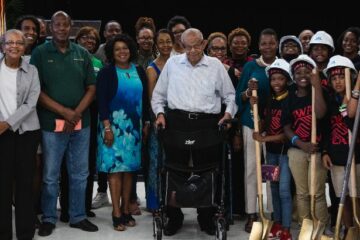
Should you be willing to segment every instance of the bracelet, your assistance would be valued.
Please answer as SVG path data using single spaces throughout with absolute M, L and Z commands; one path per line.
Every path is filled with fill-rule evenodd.
M 112 130 L 110 125 L 104 127 L 105 132 L 111 132 Z
M 352 93 L 351 98 L 358 100 L 359 99 L 359 95 L 355 95 L 353 94 Z
M 356 95 L 360 95 L 360 90 L 352 90 L 352 94 Z
M 248 98 L 252 97 L 251 96 L 251 92 L 249 96 L 249 93 L 248 95 L 249 89 L 248 87 L 245 91 L 245 96 Z
M 295 141 L 300 138 L 298 137 L 300 136 L 294 135 L 291 139 L 291 143 L 294 147 L 295 145 Z

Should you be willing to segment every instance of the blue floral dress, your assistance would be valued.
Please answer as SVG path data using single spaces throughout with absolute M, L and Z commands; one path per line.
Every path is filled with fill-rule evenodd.
M 116 70 L 118 81 L 118 87 L 117 92 L 110 104 L 110 116 L 109 118 L 114 136 L 114 142 L 111 147 L 107 147 L 104 143 L 104 128 L 102 123 L 100 122 L 98 126 L 98 135 L 97 140 L 98 144 L 97 161 L 97 167 L 99 172 L 113 173 L 120 172 L 131 172 L 139 170 L 141 162 L 142 117 L 142 98 L 143 88 L 142 83 L 139 77 L 134 64 L 131 64 L 130 69 L 121 69 L 116 66 Z

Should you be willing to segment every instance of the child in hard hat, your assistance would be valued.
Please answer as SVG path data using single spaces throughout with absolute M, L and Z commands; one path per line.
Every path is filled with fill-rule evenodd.
M 288 141 L 283 131 L 282 125 L 280 123 L 282 112 L 282 105 L 288 94 L 287 85 L 291 81 L 290 72 L 290 65 L 283 59 L 278 59 L 266 69 L 266 75 L 268 76 L 271 88 L 270 90 L 271 94 L 267 102 L 262 119 L 263 130 L 265 135 L 258 132 L 254 132 L 253 135 L 254 140 L 261 142 L 265 142 L 266 146 L 266 159 L 268 164 L 280 167 L 280 174 L 279 181 L 272 181 L 271 186 L 272 202 L 274 211 L 273 215 L 275 223 L 272 228 L 268 237 L 269 239 L 278 238 L 281 240 L 292 240 L 290 229 L 292 218 L 291 214 L 292 204 L 292 199 L 290 187 L 291 176 L 287 153 L 288 145 Z M 253 96 L 250 101 L 252 105 L 258 100 Z
M 330 86 L 328 105 L 329 127 L 327 128 L 329 136 L 324 139 L 326 139 L 322 153 L 322 158 L 323 164 L 327 169 L 331 170 L 331 177 L 337 199 L 340 198 L 345 174 L 344 167 L 347 161 L 346 155 L 347 157 L 349 150 L 349 134 L 348 136 L 349 121 L 346 105 L 348 101 L 346 97 L 345 68 L 349 68 L 352 72 L 352 81 L 355 77 L 357 72 L 352 62 L 348 58 L 338 55 L 331 58 L 327 67 L 324 71 L 325 74 L 328 78 Z M 352 224 L 351 202 L 349 198 L 347 198 L 344 207 L 343 222 L 345 226 L 345 233 Z M 357 164 L 357 175 L 360 181 L 360 165 Z M 360 185 L 358 185 L 358 193 L 360 193 Z M 336 199 L 331 199 L 333 205 Z M 356 158 L 358 164 L 360 163 L 359 158 Z
M 279 47 L 279 51 L 280 57 L 289 62 L 294 59 L 298 57 L 299 55 L 303 53 L 303 49 L 302 45 L 300 41 L 296 36 L 292 35 L 285 35 L 287 36 L 283 36 L 280 40 Z
M 312 37 L 309 44 L 310 47 L 309 52 L 309 56 L 315 61 L 318 71 L 319 69 L 320 74 L 320 78 L 322 86 L 327 87 L 328 87 L 328 82 L 326 77 L 322 72 L 326 67 L 328 63 L 330 58 L 335 50 L 334 45 L 333 39 L 327 32 L 323 31 L 317 31 Z
M 311 144 L 312 100 L 311 87 L 313 86 L 315 90 L 315 110 L 317 121 L 317 143 L 321 143 L 320 124 L 321 119 L 325 116 L 327 110 L 319 77 L 317 72 L 311 73 L 316 66 L 314 61 L 306 55 L 301 55 L 290 62 L 291 73 L 296 84 L 296 90 L 290 91 L 287 99 L 284 103 L 282 118 L 281 122 L 284 127 L 284 133 L 291 142 L 291 146 L 288 150 L 289 164 L 290 169 L 295 181 L 296 189 L 296 198 L 299 217 L 301 222 L 306 218 L 311 220 L 310 207 L 310 191 L 309 187 L 310 171 L 310 154 L 316 154 L 316 182 L 315 187 L 316 199 L 315 203 L 316 215 L 319 219 L 323 223 L 328 221 L 328 215 L 325 194 L 325 182 L 327 174 L 327 170 L 321 164 L 320 144 Z

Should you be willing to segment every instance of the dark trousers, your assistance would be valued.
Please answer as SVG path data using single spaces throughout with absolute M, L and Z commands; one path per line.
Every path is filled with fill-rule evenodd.
M 40 131 L 29 131 L 22 134 L 8 130 L 0 135 L 0 191 L 1 195 L 0 200 L 0 239 L 5 240 L 12 239 L 12 214 L 13 184 L 15 182 L 15 217 L 16 235 L 18 240 L 32 239 L 35 231 L 35 218 L 33 188 L 33 183 L 35 167 L 35 158 L 37 147 L 40 141 Z
M 191 132 L 203 130 L 210 130 L 218 128 L 217 124 L 219 119 L 219 115 L 214 115 L 207 117 L 202 117 L 198 119 L 190 119 L 188 114 L 176 111 L 169 111 L 167 115 L 166 124 L 167 129 L 184 132 Z M 212 146 L 192 151 L 192 155 L 195 168 L 200 166 L 200 168 L 208 163 L 217 162 L 221 162 L 221 147 Z M 166 161 L 171 164 L 175 163 L 178 166 L 186 166 L 189 158 L 189 151 L 167 146 L 165 149 L 166 155 Z M 216 207 L 205 207 L 203 208 L 197 208 L 198 218 L 199 224 L 204 227 L 213 224 L 213 217 L 216 211 Z M 169 221 L 176 224 L 182 222 L 183 218 L 183 214 L 180 208 L 170 206 L 166 206 L 166 213 L 169 218 Z

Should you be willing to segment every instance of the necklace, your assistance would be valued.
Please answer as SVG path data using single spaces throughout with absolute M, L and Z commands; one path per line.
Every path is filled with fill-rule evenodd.
M 261 64 L 266 67 L 270 66 L 273 62 L 269 64 L 265 63 L 264 59 L 263 61 L 263 56 L 261 55 L 258 59 Z M 277 57 L 274 58 L 277 59 Z
M 278 101 L 282 100 L 288 96 L 288 91 L 286 91 L 286 92 L 278 96 L 273 96 L 273 99 Z

